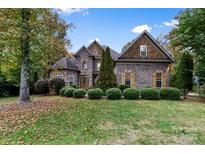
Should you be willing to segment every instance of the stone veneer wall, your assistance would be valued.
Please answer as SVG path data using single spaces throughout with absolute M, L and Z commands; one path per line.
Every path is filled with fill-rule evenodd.
M 73 74 L 74 76 L 74 84 L 79 85 L 79 73 L 75 72 L 77 71 L 65 70 L 52 70 L 50 73 L 50 79 L 54 79 L 53 78 L 57 77 L 58 72 L 59 73 L 62 73 L 63 74 L 63 78 L 66 84 L 68 84 L 68 76 L 69 74 Z
M 163 71 L 163 73 L 166 73 L 166 77 L 165 77 L 162 79 L 167 81 L 163 81 L 166 83 L 166 86 L 169 86 L 169 64 L 163 63 L 127 63 L 116 63 L 116 71 L 117 83 L 120 84 L 121 84 L 121 75 L 123 71 L 127 70 L 131 70 L 135 75 L 135 79 L 136 83 L 135 87 L 141 88 L 146 87 L 153 87 L 152 83 L 153 81 L 153 73 L 156 73 L 156 71 Z

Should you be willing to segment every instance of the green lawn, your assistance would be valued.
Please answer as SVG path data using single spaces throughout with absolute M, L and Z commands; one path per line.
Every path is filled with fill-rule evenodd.
M 64 98 L 57 96 L 50 96 L 45 97 L 34 97 L 32 101 L 36 102 L 31 109 L 30 107 L 16 110 L 12 108 L 8 111 L 0 111 L 0 143 L 3 144 L 205 144 L 205 104 L 191 101 L 167 101 L 163 100 L 157 101 L 151 101 L 139 100 L 135 101 L 127 100 L 112 101 L 104 99 L 102 100 L 95 100 Z M 0 99 L 0 103 L 9 103 L 9 101 L 15 102 L 15 98 L 10 99 Z

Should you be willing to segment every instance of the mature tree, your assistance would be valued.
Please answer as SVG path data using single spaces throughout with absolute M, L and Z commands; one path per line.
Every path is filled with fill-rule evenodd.
M 70 41 L 67 37 L 68 28 L 72 28 L 72 24 L 66 24 L 65 21 L 60 18 L 57 12 L 52 9 L 0 9 L 0 47 L 0 58 L 1 62 L 0 69 L 7 79 L 13 80 L 13 76 L 15 77 L 18 82 L 19 75 L 13 75 L 15 71 L 15 74 L 20 74 L 20 69 L 22 70 L 21 72 L 28 72 L 25 70 L 29 70 L 29 74 L 24 73 L 24 77 L 28 75 L 33 77 L 37 71 L 40 78 L 47 77 L 47 73 L 50 68 L 50 65 L 54 63 L 61 58 L 68 55 L 67 49 L 70 45 Z M 27 10 L 29 13 L 29 15 L 24 15 L 26 14 L 21 12 Z M 20 79 L 25 83 L 28 81 L 23 78 Z M 22 67 L 29 63 L 26 67 Z M 24 24 L 25 21 L 28 24 Z M 27 16 L 29 17 L 27 21 Z
M 184 52 L 182 56 L 179 64 L 177 69 L 176 76 L 176 84 L 177 88 L 181 89 L 184 94 L 185 97 L 187 93 L 187 92 L 191 90 L 192 90 L 193 82 L 193 63 L 192 56 L 188 53 Z
M 71 45 L 70 41 L 67 37 L 68 30 L 72 28 L 74 24 L 66 24 L 66 22 L 60 18 L 57 12 L 52 9 L 30 9 L 30 22 L 29 20 L 30 28 L 30 42 L 29 40 L 30 47 L 30 53 L 29 64 L 30 62 L 29 72 L 32 77 L 37 71 L 40 78 L 47 77 L 47 73 L 50 68 L 50 65 L 54 63 L 61 58 L 65 56 L 69 56 L 67 50 Z M 22 55 L 20 43 L 21 29 L 21 22 L 20 9 L 0 9 L 0 34 L 1 32 L 0 39 L 0 50 L 2 65 L 0 66 L 3 74 L 9 79 L 17 78 L 14 80 L 18 81 L 20 78 L 16 73 L 20 74 L 21 60 Z M 16 72 L 14 76 L 12 72 Z
M 133 43 L 135 39 L 133 39 L 133 40 L 128 42 L 123 46 L 121 50 L 123 51 L 128 48 L 128 46 L 132 44 Z
M 201 82 L 201 83 L 205 82 L 205 42 L 205 13 L 205 9 L 186 9 L 178 14 L 175 19 L 178 19 L 179 23 L 170 33 L 169 37 L 171 46 L 177 48 L 177 51 L 181 51 L 188 52 L 194 54 L 195 73 L 199 78 Z
M 97 82 L 99 87 L 100 87 L 104 90 L 109 89 L 107 88 L 115 87 L 117 86 L 116 77 L 114 71 L 114 64 L 112 58 L 110 54 L 110 50 L 108 46 L 104 52 L 103 52 L 101 64 L 99 76 L 98 82 Z
M 30 28 L 29 24 L 30 16 L 30 9 L 22 8 L 21 11 L 21 19 L 22 17 L 21 26 L 22 26 L 21 31 L 21 43 L 20 41 L 21 46 L 22 56 L 21 73 L 21 78 L 19 100 L 20 98 L 19 102 L 22 103 L 28 103 L 30 101 L 29 84 L 29 55 L 30 51 L 29 42 Z

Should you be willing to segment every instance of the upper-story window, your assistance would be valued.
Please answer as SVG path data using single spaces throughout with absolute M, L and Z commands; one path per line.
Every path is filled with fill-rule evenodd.
M 83 69 L 87 69 L 87 60 L 86 59 L 82 59 L 81 64 L 81 65 Z
M 68 81 L 69 85 L 73 85 L 74 83 L 74 75 L 73 74 L 69 74 L 68 77 Z
M 94 49 L 93 52 L 94 55 L 98 55 L 97 49 Z
M 64 79 L 63 78 L 63 73 L 59 73 L 55 76 L 58 78 Z
M 101 63 L 99 61 L 97 64 L 97 71 L 101 70 L 100 69 Z
M 143 57 L 147 57 L 147 45 L 140 45 L 140 56 Z

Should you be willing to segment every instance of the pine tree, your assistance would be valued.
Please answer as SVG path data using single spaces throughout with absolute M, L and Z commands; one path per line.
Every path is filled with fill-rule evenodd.
M 184 52 L 181 58 L 181 60 L 177 69 L 176 78 L 176 84 L 177 88 L 181 89 L 184 95 L 185 98 L 187 96 L 185 95 L 189 92 L 188 91 L 192 90 L 193 82 L 192 80 L 193 76 L 193 61 L 192 56 L 188 53 Z
M 114 71 L 114 64 L 112 58 L 110 54 L 110 50 L 108 46 L 104 52 L 103 51 L 101 65 L 99 76 L 98 82 L 97 82 L 99 87 L 103 89 L 104 90 L 109 89 L 107 88 L 115 87 L 117 86 L 116 77 Z

